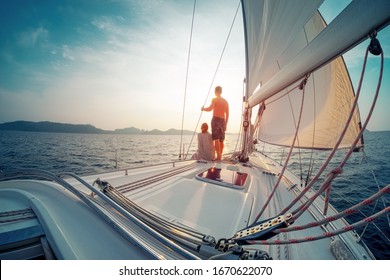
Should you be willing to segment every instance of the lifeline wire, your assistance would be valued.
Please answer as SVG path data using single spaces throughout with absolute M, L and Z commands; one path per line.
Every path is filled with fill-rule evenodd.
M 192 41 L 193 30 L 195 14 L 196 4 L 196 0 L 194 0 L 194 2 L 192 18 L 191 28 L 189 46 L 187 62 L 186 75 L 185 83 L 184 96 L 183 103 L 182 120 L 181 131 L 180 146 L 179 159 L 181 159 L 182 153 L 183 132 L 184 126 L 184 119 L 186 100 L 187 91 L 188 77 L 189 69 Z M 183 151 L 184 153 L 184 148 Z

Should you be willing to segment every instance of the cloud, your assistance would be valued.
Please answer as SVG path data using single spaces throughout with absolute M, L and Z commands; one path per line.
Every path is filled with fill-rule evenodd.
M 75 59 L 70 49 L 67 45 L 63 45 L 62 48 L 62 54 L 63 58 L 68 59 L 74 61 Z
M 30 29 L 21 33 L 19 36 L 19 41 L 18 39 L 19 45 L 20 45 L 24 47 L 34 47 L 38 45 L 39 43 L 48 41 L 49 35 L 49 31 L 45 28 L 41 26 L 35 29 Z
M 74 32 L 70 38 L 65 36 L 59 41 L 54 40 L 54 31 L 50 42 L 50 33 L 38 28 L 25 33 L 25 45 L 38 46 L 41 42 L 45 42 L 46 61 L 42 61 L 39 67 L 27 67 L 24 72 L 30 71 L 27 80 L 34 80 L 39 86 L 31 87 L 33 83 L 25 84 L 29 92 L 26 97 L 30 106 L 26 109 L 20 104 L 21 100 L 11 96 L 7 102 L 17 109 L 25 110 L 23 116 L 29 115 L 31 120 L 48 120 L 79 123 L 90 123 L 105 129 L 111 129 L 132 126 L 148 129 L 167 129 L 180 126 L 185 82 L 185 78 L 192 13 L 192 6 L 183 1 L 179 3 L 167 2 L 163 5 L 158 1 L 137 1 L 124 8 L 122 13 L 104 13 L 84 17 L 88 20 L 73 26 Z M 200 113 L 200 108 L 204 102 L 236 8 L 236 3 L 229 9 L 206 9 L 199 4 L 199 13 L 195 19 L 187 92 L 186 121 L 185 128 L 192 129 Z M 241 83 L 244 73 L 240 69 L 243 63 L 244 57 L 242 52 L 242 62 L 227 59 L 230 53 L 234 57 L 243 45 L 237 45 L 233 39 L 227 50 L 226 56 L 221 65 L 221 72 L 217 76 L 216 83 L 222 83 L 227 96 L 232 102 L 231 110 L 234 111 L 233 96 L 237 96 L 237 112 L 231 113 L 239 116 L 241 112 Z M 215 20 L 216 16 L 227 19 L 223 26 Z M 232 73 L 239 77 L 236 84 L 228 76 Z M 203 116 L 209 122 L 210 114 Z M 237 33 L 241 34 L 242 30 L 238 28 Z M 212 91 L 209 100 L 214 96 Z M 128 17 L 121 16 L 128 13 Z M 81 34 L 87 36 L 77 37 Z

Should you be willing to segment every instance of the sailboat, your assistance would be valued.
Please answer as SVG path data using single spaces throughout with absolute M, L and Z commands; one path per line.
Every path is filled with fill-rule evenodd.
M 354 0 L 327 26 L 318 10 L 323 0 L 298 1 L 242 0 L 241 5 L 243 15 L 246 58 L 245 94 L 242 118 L 242 134 L 240 151 L 219 161 L 185 160 L 83 176 L 65 172 L 56 174 L 43 170 L 17 170 L 0 174 L 0 259 L 176 259 L 291 260 L 374 259 L 373 255 L 354 229 L 389 213 L 389 206 L 354 224 L 347 223 L 346 217 L 389 193 L 390 186 L 383 187 L 377 193 L 342 211 L 338 211 L 328 202 L 333 180 L 342 173 L 346 161 L 351 154 L 364 148 L 363 133 L 368 121 L 361 122 L 357 103 L 360 87 L 355 94 L 345 64 L 341 55 L 366 39 L 370 40 L 367 52 L 384 58 L 376 35 L 390 23 L 390 1 L 376 0 Z M 336 167 L 324 174 L 329 162 L 328 158 L 314 175 L 303 180 L 287 169 L 292 152 L 298 149 L 329 151 L 329 161 L 340 148 L 348 152 Z M 283 161 L 277 162 L 261 150 L 259 142 L 284 147 L 289 151 Z

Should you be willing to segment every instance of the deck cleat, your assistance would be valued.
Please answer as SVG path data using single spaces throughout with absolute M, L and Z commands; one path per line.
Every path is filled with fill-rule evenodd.
M 247 241 L 254 240 L 265 240 L 270 238 L 277 234 L 277 233 L 272 232 L 276 229 L 288 227 L 290 225 L 289 221 L 293 218 L 291 213 L 285 215 L 281 215 L 267 220 L 256 223 L 255 224 L 241 230 L 236 233 L 235 234 L 232 239 L 236 241 L 238 244 L 242 245 L 251 244 Z
M 94 181 L 93 185 L 97 184 L 100 188 L 102 192 L 105 192 L 111 189 L 112 188 L 111 184 L 104 180 L 102 180 L 99 178 L 98 178 Z

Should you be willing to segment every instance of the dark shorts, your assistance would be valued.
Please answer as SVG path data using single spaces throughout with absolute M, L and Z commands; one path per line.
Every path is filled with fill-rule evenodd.
M 213 116 L 211 123 L 212 135 L 212 139 L 215 140 L 219 139 L 220 141 L 224 141 L 225 139 L 225 120 L 221 118 Z

